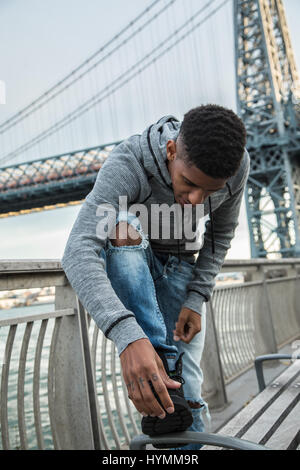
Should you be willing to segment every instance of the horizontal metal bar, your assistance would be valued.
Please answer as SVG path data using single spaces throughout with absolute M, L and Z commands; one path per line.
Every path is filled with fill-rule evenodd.
M 5 259 L 0 261 L 0 277 L 3 273 L 20 273 L 37 272 L 43 274 L 43 272 L 63 272 L 60 260 L 58 259 L 45 259 L 13 260 Z M 233 260 L 225 260 L 223 267 L 226 268 L 232 267 L 237 268 L 244 268 L 266 266 L 270 266 L 272 267 L 286 265 L 300 265 L 300 258 L 287 258 L 275 260 L 271 260 L 258 258 L 251 258 L 253 259 Z
M 287 258 L 275 260 L 271 260 L 258 258 L 251 258 L 253 259 L 233 260 L 228 260 L 224 262 L 224 266 L 229 267 L 227 266 L 232 266 L 236 267 L 241 266 L 247 267 L 248 266 L 260 266 L 264 265 L 267 266 L 288 265 L 299 265 L 300 263 L 300 258 Z
M 257 379 L 259 390 L 259 392 L 262 392 L 266 387 L 266 386 L 263 373 L 263 368 L 262 366 L 265 361 L 277 360 L 286 359 L 291 359 L 294 357 L 290 354 L 284 354 L 277 353 L 273 354 L 269 354 L 256 357 L 254 362 Z M 298 354 L 293 358 L 296 359 L 300 359 L 300 354 Z
M 172 433 L 155 437 L 151 437 L 143 435 L 136 436 L 131 442 L 130 446 L 130 450 L 142 450 L 146 449 L 146 444 L 164 444 L 166 443 L 175 445 L 178 443 L 186 444 L 193 443 L 198 443 L 217 446 L 237 450 L 271 450 L 266 447 L 252 442 L 237 438 L 202 432 L 193 432 L 187 431 L 182 433 Z
M 29 273 L 37 272 L 42 274 L 45 272 L 51 272 L 55 271 L 60 272 L 62 271 L 61 263 L 59 259 L 48 260 L 42 259 L 36 259 L 16 260 L 2 259 L 0 262 L 0 275 L 8 273 Z
M 241 282 L 238 282 L 226 285 L 216 285 L 214 289 L 214 291 L 227 290 L 231 289 L 244 288 L 250 287 L 261 286 L 263 283 L 263 281 L 259 281 L 261 280 L 257 281 Z
M 25 273 L 16 273 L 6 274 L 0 275 L 0 291 L 13 290 L 20 289 L 39 288 L 43 287 L 64 286 L 68 284 L 68 281 L 64 273 L 65 272 L 46 272 L 42 273 L 34 272 L 32 273 L 29 272 Z
M 269 284 L 281 282 L 285 281 L 300 280 L 300 276 L 289 276 L 285 277 L 279 277 L 272 279 L 266 279 L 266 283 Z
M 214 291 L 233 289 L 236 289 L 240 287 L 245 287 L 243 288 L 250 287 L 261 286 L 263 283 L 263 281 L 252 281 L 248 282 L 237 282 L 230 284 L 222 286 L 215 285 Z M 273 284 L 278 282 L 287 281 L 293 281 L 300 280 L 300 276 L 288 276 L 284 277 L 277 277 L 273 279 L 266 279 L 266 283 L 269 284 Z
M 58 310 L 52 312 L 35 314 L 23 315 L 22 317 L 18 317 L 16 316 L 11 318 L 5 319 L 0 319 L 0 327 L 1 327 L 20 324 L 26 323 L 34 321 L 38 321 L 46 319 L 48 319 L 73 315 L 77 314 L 77 309 L 71 308 L 68 309 Z

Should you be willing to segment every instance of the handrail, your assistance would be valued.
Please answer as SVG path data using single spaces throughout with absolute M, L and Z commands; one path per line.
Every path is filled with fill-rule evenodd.
M 58 310 L 51 312 L 35 314 L 26 314 L 21 317 L 15 316 L 17 317 L 10 317 L 6 319 L 0 318 L 0 327 L 15 325 L 32 322 L 34 321 L 48 319 L 61 317 L 63 316 L 74 315 L 78 312 L 77 311 L 76 309 L 69 308 L 69 309 Z
M 171 444 L 176 445 L 179 441 L 181 445 L 188 444 L 203 444 L 217 446 L 234 450 L 271 450 L 264 446 L 245 440 L 233 437 L 219 435 L 211 433 L 186 431 L 181 433 L 172 433 L 155 437 L 151 437 L 143 435 L 136 436 L 130 443 L 130 450 L 141 450 L 146 449 L 146 444 Z
M 43 259 L 28 259 L 24 260 L 10 259 L 2 259 L 0 262 L 0 275 L 4 272 L 10 273 L 38 271 L 42 273 L 44 271 L 63 271 L 60 259 L 51 259 L 47 260 Z M 299 265 L 300 269 L 300 258 L 288 258 L 273 260 L 257 258 L 245 259 L 240 260 L 230 259 L 225 260 L 223 267 L 226 268 L 235 268 L 236 271 L 246 269 L 250 267 L 259 267 L 263 266 L 272 267 L 293 265 L 291 266 Z

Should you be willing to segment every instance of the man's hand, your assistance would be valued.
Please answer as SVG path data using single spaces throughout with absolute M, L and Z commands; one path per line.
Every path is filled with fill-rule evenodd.
M 180 340 L 186 343 L 190 343 L 194 336 L 201 331 L 201 315 L 194 311 L 183 306 L 179 315 L 178 320 L 175 325 L 177 329 L 173 330 L 174 336 L 174 341 L 178 341 Z
M 164 409 L 169 413 L 174 413 L 174 406 L 166 388 L 179 389 L 181 384 L 170 379 L 165 370 L 162 361 L 148 339 L 141 339 L 129 344 L 120 356 L 123 375 L 127 388 L 129 397 L 138 411 L 144 416 L 157 416 L 162 419 L 166 416 Z M 153 386 L 163 405 L 164 410 L 155 397 L 151 389 L 148 381 L 151 381 Z

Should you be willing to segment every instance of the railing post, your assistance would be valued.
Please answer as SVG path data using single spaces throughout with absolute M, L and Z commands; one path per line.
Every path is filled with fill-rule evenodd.
M 298 326 L 298 330 L 300 333 L 300 275 L 300 271 L 299 274 L 296 268 L 295 271 L 295 278 L 293 282 L 293 297 L 292 306 L 297 326 Z
M 262 288 L 258 290 L 258 294 L 257 298 L 256 307 L 254 313 L 254 319 L 255 329 L 254 334 L 255 338 L 255 356 L 263 355 L 269 353 L 277 353 L 277 345 L 272 317 L 271 306 L 264 268 L 260 267 L 259 269 L 261 274 L 262 284 Z
M 70 285 L 62 287 L 56 287 L 55 294 L 55 309 L 76 308 L 77 315 L 62 318 L 62 320 L 57 339 L 54 352 L 53 363 L 50 367 L 50 369 L 54 375 L 53 382 L 55 385 L 49 393 L 53 393 L 52 401 L 54 404 L 54 409 L 50 410 L 50 415 L 51 427 L 55 434 L 57 449 L 70 450 L 91 450 L 95 449 L 95 445 L 91 418 L 90 401 L 86 377 L 86 368 L 84 360 L 84 352 L 79 321 L 77 298 Z
M 95 450 L 101 450 L 101 438 L 100 425 L 99 421 L 100 413 L 97 394 L 96 383 L 95 375 L 93 369 L 89 339 L 88 328 L 88 318 L 85 309 L 77 297 L 77 304 L 78 316 L 80 328 L 81 342 L 83 350 L 86 380 L 89 398 L 89 402 L 91 421 L 93 436 L 94 446 Z
M 224 377 L 220 356 L 219 346 L 214 318 L 214 315 L 211 301 L 206 304 L 206 335 L 203 356 L 201 363 L 204 377 L 203 392 L 210 408 L 219 409 L 224 408 L 228 403 L 225 386 Z

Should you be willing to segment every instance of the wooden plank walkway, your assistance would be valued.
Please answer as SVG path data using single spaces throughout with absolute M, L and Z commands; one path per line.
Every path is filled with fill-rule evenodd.
M 259 394 L 244 408 L 223 427 L 217 434 L 228 436 L 237 437 L 263 445 L 275 450 L 290 449 L 296 449 L 300 443 L 300 361 L 297 360 Z M 221 450 L 217 447 L 210 447 L 206 446 L 201 450 Z

